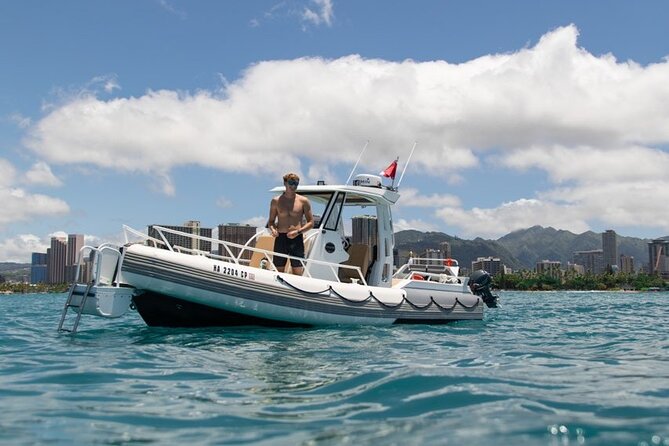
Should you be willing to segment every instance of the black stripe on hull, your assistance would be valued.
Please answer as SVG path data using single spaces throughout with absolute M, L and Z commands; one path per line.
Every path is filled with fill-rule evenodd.
M 249 325 L 271 327 L 309 327 L 309 325 L 279 321 L 251 316 L 223 310 L 152 292 L 148 291 L 134 297 L 133 301 L 139 314 L 148 326 L 169 327 L 207 327 L 230 326 L 245 326 Z

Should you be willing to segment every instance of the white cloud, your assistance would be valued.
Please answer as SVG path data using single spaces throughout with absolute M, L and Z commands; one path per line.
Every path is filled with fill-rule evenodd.
M 46 252 L 46 250 L 49 246 L 48 242 L 33 234 L 21 234 L 0 242 L 0 253 L 2 253 L 2 257 L 1 261 L 8 262 L 29 263 L 31 260 L 31 252 Z
M 313 0 L 310 2 L 314 4 L 313 9 L 309 7 L 305 7 L 303 11 L 302 18 L 305 21 L 317 26 L 324 24 L 331 27 L 334 14 L 332 0 Z
M 406 188 L 401 190 L 401 197 L 398 202 L 398 206 L 407 207 L 451 207 L 460 205 L 460 199 L 454 195 L 446 194 L 421 195 L 417 189 L 411 188 Z
M 220 196 L 216 201 L 216 206 L 222 208 L 228 208 L 232 207 L 233 203 L 230 199 L 224 196 Z
M 14 184 L 17 175 L 16 170 L 12 164 L 8 161 L 4 159 L 0 158 L 0 190 L 5 188 Z
M 499 158 L 499 162 L 509 167 L 521 170 L 539 169 L 548 173 L 554 182 L 559 183 L 570 181 L 585 183 L 602 182 L 607 183 L 613 180 L 617 183 L 621 181 L 640 180 L 651 178 L 661 178 L 669 173 L 669 153 L 658 149 L 630 145 L 626 147 L 599 147 L 587 146 L 567 147 L 563 146 L 533 147 L 523 150 L 517 150 Z
M 329 166 L 324 164 L 316 164 L 310 166 L 308 170 L 307 178 L 305 180 L 311 183 L 315 183 L 320 180 L 325 181 L 326 184 L 336 184 L 342 181 L 338 180 L 336 175 L 332 172 Z M 304 183 L 306 181 L 301 181 Z
M 61 231 L 57 231 L 42 237 L 32 234 L 19 234 L 10 238 L 0 241 L 0 250 L 1 256 L 0 261 L 6 262 L 31 263 L 31 253 L 36 252 L 45 253 L 50 244 L 51 237 L 68 238 L 68 233 Z M 95 246 L 99 245 L 101 241 L 98 237 L 90 235 L 84 235 L 84 245 Z
M 172 3 L 167 0 L 157 0 L 157 3 L 166 11 L 176 16 L 182 20 L 186 20 L 187 16 L 186 12 L 176 8 Z
M 69 212 L 69 206 L 63 200 L 45 195 L 41 194 L 35 194 L 22 188 L 16 187 L 16 182 L 19 176 L 15 168 L 11 163 L 4 159 L 0 158 L 0 203 L 2 203 L 2 212 L 0 212 L 0 226 L 21 221 L 26 221 L 45 216 L 63 215 Z M 28 175 L 30 172 L 25 177 L 37 177 L 38 175 Z
M 268 216 L 255 216 L 241 221 L 240 224 L 247 224 L 251 226 L 254 226 L 258 228 L 264 228 L 267 222 L 268 218 Z
M 496 238 L 518 229 L 530 227 L 536 225 L 557 227 L 577 233 L 581 233 L 589 229 L 589 225 L 583 218 L 587 216 L 584 208 L 541 201 L 536 199 L 522 199 L 512 202 L 504 203 L 497 208 L 487 209 L 474 208 L 469 210 L 456 207 L 439 209 L 436 214 L 450 225 L 460 227 L 460 235 L 466 238 L 473 237 Z
M 19 113 L 14 113 L 9 116 L 9 120 L 17 125 L 19 128 L 24 129 L 28 128 L 32 123 L 32 122 L 31 118 L 27 117 L 24 116 Z
M 61 180 L 56 177 L 52 172 L 48 164 L 44 162 L 40 161 L 33 165 L 31 169 L 25 174 L 26 182 L 29 184 L 38 184 L 57 187 L 62 185 Z
M 406 230 L 431 231 L 436 231 L 440 230 L 434 225 L 419 219 L 406 220 L 401 218 L 393 221 L 393 228 L 395 232 Z
M 248 68 L 240 79 L 226 84 L 222 91 L 189 93 L 162 90 L 148 92 L 142 96 L 102 100 L 91 93 L 78 95 L 55 107 L 29 128 L 24 144 L 49 164 L 78 164 L 129 172 L 141 172 L 159 180 L 157 187 L 167 194 L 175 194 L 169 172 L 175 167 L 192 164 L 228 171 L 276 175 L 308 165 L 308 176 L 328 175 L 337 164 L 354 164 L 362 141 L 373 139 L 359 167 L 376 172 L 397 154 L 406 154 L 414 139 L 419 141 L 411 166 L 413 170 L 452 182 L 464 181 L 464 171 L 478 167 L 483 158 L 497 161 L 500 166 L 520 170 L 537 169 L 565 189 L 530 191 L 527 198 L 488 209 L 465 209 L 453 202 L 441 202 L 443 219 L 471 234 L 500 233 L 527 225 L 541 224 L 575 230 L 587 229 L 594 220 L 631 221 L 637 204 L 648 201 L 647 189 L 631 186 L 633 181 L 662 184 L 667 171 L 669 135 L 669 59 L 643 67 L 633 62 L 619 62 L 611 55 L 595 56 L 577 45 L 578 30 L 572 25 L 549 32 L 535 45 L 513 53 L 488 55 L 464 63 L 368 60 L 355 55 L 330 60 L 315 58 L 260 62 Z M 621 195 L 615 202 L 628 207 L 622 211 L 605 211 L 586 197 L 591 190 L 616 191 Z M 323 19 L 332 20 L 331 3 L 323 1 L 312 12 Z M 659 205 L 653 215 L 646 215 L 646 221 L 666 229 Z M 624 191 L 616 186 L 619 181 L 629 185 Z M 443 200 L 444 196 L 422 197 Z
M 669 178 L 653 178 L 634 180 L 623 179 L 606 182 L 585 182 L 576 186 L 561 188 L 545 192 L 540 195 L 542 199 L 550 200 L 554 203 L 567 203 L 571 206 L 580 208 L 583 218 L 604 222 L 613 227 L 634 226 L 659 229 L 665 231 L 663 235 L 669 233 L 669 214 L 662 207 L 662 203 L 669 203 Z

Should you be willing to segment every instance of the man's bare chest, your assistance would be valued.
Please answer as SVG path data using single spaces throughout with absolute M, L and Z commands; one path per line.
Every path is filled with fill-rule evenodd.
M 299 199 L 288 199 L 282 197 L 278 203 L 278 211 L 279 215 L 283 216 L 296 217 L 300 217 L 303 213 L 303 206 Z

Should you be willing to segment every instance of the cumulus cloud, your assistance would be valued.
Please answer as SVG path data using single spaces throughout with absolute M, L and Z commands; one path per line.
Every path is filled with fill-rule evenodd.
M 50 244 L 51 237 L 67 238 L 69 233 L 62 231 L 57 231 L 41 237 L 33 234 L 20 234 L 6 239 L 0 242 L 0 253 L 2 253 L 2 257 L 1 261 L 9 262 L 30 263 L 31 259 L 31 253 L 36 252 L 45 253 Z M 101 243 L 100 238 L 90 235 L 84 235 L 84 245 L 95 246 Z
M 421 195 L 417 189 L 411 188 L 406 188 L 401 190 L 401 198 L 397 206 L 408 207 L 452 207 L 461 205 L 459 198 L 453 195 L 447 194 L 441 194 Z
M 372 138 L 366 161 L 376 171 L 379 160 L 407 152 L 414 139 L 419 141 L 411 169 L 450 182 L 464 181 L 464 172 L 490 160 L 498 167 L 522 171 L 532 169 L 545 173 L 556 188 L 488 209 L 468 209 L 451 201 L 443 202 L 440 217 L 475 234 L 476 220 L 487 221 L 488 234 L 501 234 L 527 225 L 544 224 L 574 230 L 587 229 L 595 219 L 633 220 L 634 208 L 604 212 L 586 197 L 595 189 L 603 200 L 613 189 L 623 196 L 609 202 L 622 206 L 647 200 L 646 187 L 656 186 L 668 190 L 665 182 L 669 136 L 669 59 L 645 67 L 630 61 L 620 62 L 611 54 L 596 56 L 577 45 L 578 29 L 568 25 L 545 34 L 536 45 L 512 53 L 487 55 L 458 65 L 442 61 L 386 61 L 353 55 L 331 60 L 312 58 L 260 62 L 248 68 L 242 77 L 213 92 L 150 91 L 141 96 L 101 99 L 91 93 L 77 96 L 53 109 L 29 127 L 24 144 L 51 165 L 73 163 L 129 172 L 142 172 L 160 179 L 159 186 L 166 194 L 175 193 L 169 174 L 174 167 L 193 164 L 234 172 L 277 175 L 290 169 L 326 177 L 338 163 L 354 164 L 362 141 Z M 323 0 L 313 12 L 331 19 L 331 3 Z M 662 217 L 650 219 L 657 227 L 669 230 Z
M 408 220 L 400 218 L 394 221 L 393 226 L 394 231 L 410 230 L 427 231 L 438 231 L 439 229 L 433 224 L 424 221 L 419 219 L 414 219 Z
M 224 196 L 220 196 L 216 201 L 216 206 L 222 208 L 229 208 L 233 205 L 232 201 L 228 198 Z
M 24 116 L 19 113 L 12 113 L 9 117 L 9 121 L 12 122 L 19 127 L 19 128 L 24 129 L 28 128 L 32 123 L 32 122 L 31 118 Z
M 14 184 L 17 175 L 16 170 L 12 164 L 8 161 L 4 159 L 0 158 L 0 190 L 8 187 Z
M 241 221 L 240 224 L 254 226 L 258 228 L 264 228 L 267 222 L 268 217 L 266 216 L 256 216 Z
M 586 209 L 580 207 L 566 204 L 561 205 L 536 199 L 522 199 L 505 203 L 496 208 L 480 209 L 482 208 L 465 209 L 458 207 L 447 207 L 440 209 L 435 213 L 451 225 L 460 228 L 460 236 L 466 237 L 497 237 L 521 228 L 525 228 L 537 225 L 557 227 L 577 233 L 581 233 L 589 229 L 589 225 L 584 219 L 587 215 Z
M 25 174 L 26 182 L 29 184 L 38 184 L 57 187 L 62 185 L 61 180 L 56 177 L 51 170 L 50 166 L 46 162 L 39 161 L 33 165 L 31 169 Z
M 167 0 L 157 0 L 158 5 L 169 13 L 176 16 L 182 20 L 187 19 L 187 13 L 175 7 L 172 3 Z
M 2 254 L 2 261 L 22 263 L 30 263 L 31 252 L 46 252 L 46 249 L 50 246 L 48 242 L 33 234 L 21 234 L 14 237 L 0 241 L 0 251 Z
M 4 159 L 0 158 L 0 203 L 2 203 L 2 212 L 0 212 L 0 226 L 15 222 L 32 220 L 38 217 L 60 215 L 65 214 L 69 212 L 69 206 L 63 200 L 45 195 L 41 194 L 35 194 L 22 188 L 15 186 L 20 176 L 16 169 L 11 163 Z M 42 175 L 42 180 L 45 180 L 44 173 L 37 173 L 38 169 L 34 168 L 25 175 L 29 182 L 30 178 L 37 179 Z
M 60 199 L 41 194 L 33 194 L 21 188 L 0 188 L 0 202 L 3 203 L 3 210 L 0 214 L 0 226 L 10 223 L 29 220 L 44 216 L 53 216 L 66 214 L 70 211 L 67 203 Z
M 323 24 L 331 27 L 334 14 L 332 0 L 312 0 L 313 7 L 305 7 L 302 15 L 302 19 L 307 22 L 317 26 Z

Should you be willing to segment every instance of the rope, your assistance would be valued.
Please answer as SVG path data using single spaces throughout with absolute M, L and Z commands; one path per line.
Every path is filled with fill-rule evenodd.
M 321 294 L 328 292 L 332 290 L 331 286 L 322 291 L 315 292 L 301 289 L 287 281 L 283 278 L 282 277 L 277 275 L 277 280 L 282 283 L 283 283 L 296 290 L 306 294 L 316 295 Z
M 363 300 L 359 301 L 352 300 L 339 293 L 333 288 L 330 285 L 330 291 L 337 296 L 344 300 L 348 302 L 355 303 L 365 303 L 369 301 L 372 297 L 371 291 L 369 296 Z
M 458 298 L 456 297 L 455 301 L 451 307 L 449 308 L 444 307 L 434 300 L 433 296 L 430 296 L 431 303 L 433 303 L 439 308 L 444 311 L 451 312 L 455 309 L 455 307 L 459 302 Z
M 412 308 L 417 309 L 425 309 L 429 308 L 432 304 L 433 303 L 432 300 L 428 301 L 428 302 L 426 305 L 422 306 L 417 305 L 410 301 L 409 299 L 405 298 L 405 300 Z
M 460 304 L 463 308 L 468 309 L 474 308 L 479 304 L 480 300 L 481 299 L 477 297 L 477 299 L 475 303 L 473 305 L 469 306 L 468 306 L 464 304 L 456 297 L 456 303 Z
M 403 304 L 406 299 L 403 295 L 402 300 L 396 305 L 390 305 L 385 303 L 380 300 L 370 291 L 370 297 L 377 301 L 377 302 L 383 306 L 383 307 L 392 309 L 397 308 Z

